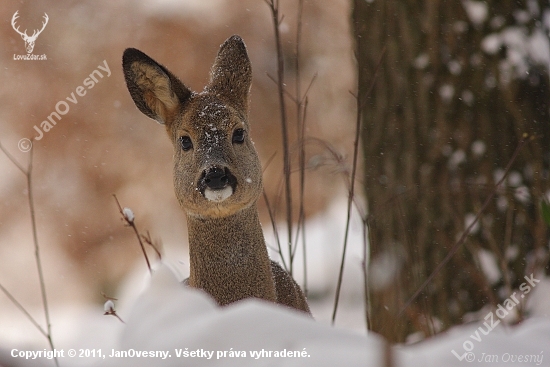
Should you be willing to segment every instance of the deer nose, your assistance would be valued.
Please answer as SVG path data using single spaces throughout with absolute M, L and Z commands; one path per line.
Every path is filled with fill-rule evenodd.
M 226 169 L 219 167 L 213 167 L 203 172 L 203 178 L 202 180 L 206 187 L 215 190 L 223 189 L 228 185 L 230 178 L 231 173 Z

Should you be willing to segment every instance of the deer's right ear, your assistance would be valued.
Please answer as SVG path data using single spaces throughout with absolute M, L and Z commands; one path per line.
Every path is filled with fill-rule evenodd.
M 159 64 L 142 52 L 133 48 L 129 48 L 124 51 L 123 58 L 123 68 L 126 84 L 133 100 L 139 110 L 147 116 L 155 120 L 161 124 L 165 124 L 191 96 L 191 91 L 178 79 L 163 66 Z

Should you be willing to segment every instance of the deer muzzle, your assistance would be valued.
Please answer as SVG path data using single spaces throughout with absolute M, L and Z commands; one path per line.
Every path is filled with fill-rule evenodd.
M 214 166 L 204 170 L 199 181 L 197 186 L 202 194 L 207 200 L 215 202 L 221 202 L 225 200 L 233 194 L 235 190 L 237 181 L 236 177 L 231 172 L 227 167 Z

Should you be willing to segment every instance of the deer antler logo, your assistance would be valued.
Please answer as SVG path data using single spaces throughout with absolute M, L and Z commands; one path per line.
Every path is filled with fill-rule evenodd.
M 16 27 L 16 20 L 19 16 L 17 10 L 13 16 L 11 22 L 12 28 L 19 34 L 20 34 L 25 43 L 25 47 L 28 54 L 32 53 L 34 48 L 36 39 L 41 33 L 47 25 L 49 19 L 48 15 L 44 12 L 44 21 L 42 24 L 42 29 L 38 30 L 34 30 L 33 34 L 30 36 L 27 35 L 26 28 L 24 32 L 19 31 L 19 27 Z

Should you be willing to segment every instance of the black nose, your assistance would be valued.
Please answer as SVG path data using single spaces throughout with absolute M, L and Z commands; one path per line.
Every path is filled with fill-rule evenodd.
M 209 169 L 204 172 L 203 182 L 208 188 L 216 190 L 217 189 L 222 189 L 226 187 L 229 182 L 229 177 L 230 173 L 225 169 L 219 167 L 215 167 Z

